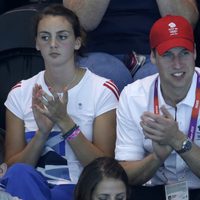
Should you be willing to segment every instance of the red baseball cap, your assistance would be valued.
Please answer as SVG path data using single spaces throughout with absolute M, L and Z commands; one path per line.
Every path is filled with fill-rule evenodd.
M 156 49 L 161 56 L 163 54 L 167 51 L 172 48 L 179 47 L 183 47 L 187 49 L 192 52 L 194 51 L 194 40 L 193 29 L 191 25 L 185 18 L 181 16 L 176 16 L 168 15 L 166 16 L 161 18 L 154 23 L 151 29 L 150 34 L 150 45 L 152 49 L 156 48 Z

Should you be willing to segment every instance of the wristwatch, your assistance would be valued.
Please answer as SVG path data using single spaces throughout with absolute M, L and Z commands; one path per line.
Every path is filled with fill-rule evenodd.
M 192 146 L 192 142 L 188 137 L 187 139 L 183 141 L 181 149 L 176 151 L 178 154 L 184 153 L 190 150 L 191 150 Z

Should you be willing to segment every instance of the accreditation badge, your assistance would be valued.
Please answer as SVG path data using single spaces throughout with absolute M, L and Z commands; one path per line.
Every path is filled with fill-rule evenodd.
M 189 200 L 189 195 L 187 182 L 185 181 L 181 181 L 183 182 L 179 182 L 174 184 L 165 185 L 165 192 L 166 200 Z

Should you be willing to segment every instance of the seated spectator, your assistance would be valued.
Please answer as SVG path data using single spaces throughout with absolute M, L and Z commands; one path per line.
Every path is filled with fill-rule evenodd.
M 79 0 L 62 0 L 65 6 L 75 11 L 84 27 L 88 32 L 87 52 L 91 54 L 87 55 L 91 57 L 93 52 L 105 52 L 113 55 L 120 59 L 125 63 L 132 73 L 134 80 L 156 73 L 157 69 L 155 65 L 150 62 L 149 32 L 153 23 L 162 16 L 167 14 L 184 16 L 195 26 L 198 19 L 198 11 L 196 5 L 196 0 L 150 0 L 146 1 L 136 0 L 105 0 L 101 1 L 97 0 L 89 0 L 85 1 Z M 103 59 L 103 55 L 95 60 L 98 64 Z
M 131 184 L 133 186 L 133 195 L 136 200 L 141 200 L 153 199 L 155 200 L 168 199 L 168 196 L 172 196 L 176 199 L 185 199 L 196 200 L 200 199 L 200 139 L 200 124 L 199 105 L 200 97 L 199 93 L 200 87 L 200 69 L 195 66 L 196 52 L 192 25 L 184 18 L 180 16 L 174 16 L 168 15 L 156 21 L 152 27 L 150 32 L 151 58 L 152 63 L 157 65 L 159 73 L 137 81 L 125 87 L 121 94 L 117 114 L 117 124 L 116 159 L 120 161 L 127 173 Z
M 5 103 L 7 109 L 6 114 L 6 156 L 5 161 L 10 167 L 3 180 L 6 189 L 10 194 L 18 196 L 24 200 L 46 199 L 57 200 L 72 199 L 73 190 L 81 172 L 83 167 L 97 157 L 106 156 L 114 157 L 115 135 L 115 130 L 116 126 L 115 117 L 115 110 L 118 103 L 118 89 L 112 81 L 94 74 L 90 70 L 80 67 L 75 64 L 75 57 L 79 53 L 84 42 L 83 33 L 77 16 L 70 10 L 60 5 L 51 5 L 38 14 L 36 21 L 36 47 L 41 53 L 43 57 L 46 69 L 28 80 L 23 80 L 13 87 Z M 17 182 L 20 178 L 23 173 L 23 182 L 21 186 L 16 187 Z
M 75 200 L 94 200 L 98 199 L 111 200 L 109 199 L 118 200 L 127 200 L 129 195 L 128 177 L 127 177 L 126 173 L 119 163 L 114 159 L 109 157 L 101 157 L 96 159 L 87 165 L 84 169 L 81 174 L 78 182 L 75 189 Z

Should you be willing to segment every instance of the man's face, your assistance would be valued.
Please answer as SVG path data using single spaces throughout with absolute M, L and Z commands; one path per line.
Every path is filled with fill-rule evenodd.
M 160 76 L 161 81 L 164 88 L 167 87 L 171 89 L 177 88 L 184 89 L 184 88 L 188 89 L 191 83 L 195 67 L 196 51 L 192 52 L 186 49 L 181 47 L 176 47 L 178 48 L 173 48 L 169 50 L 162 55 L 159 55 L 157 51 L 156 50 L 151 52 L 151 60 L 153 64 L 157 65 Z

